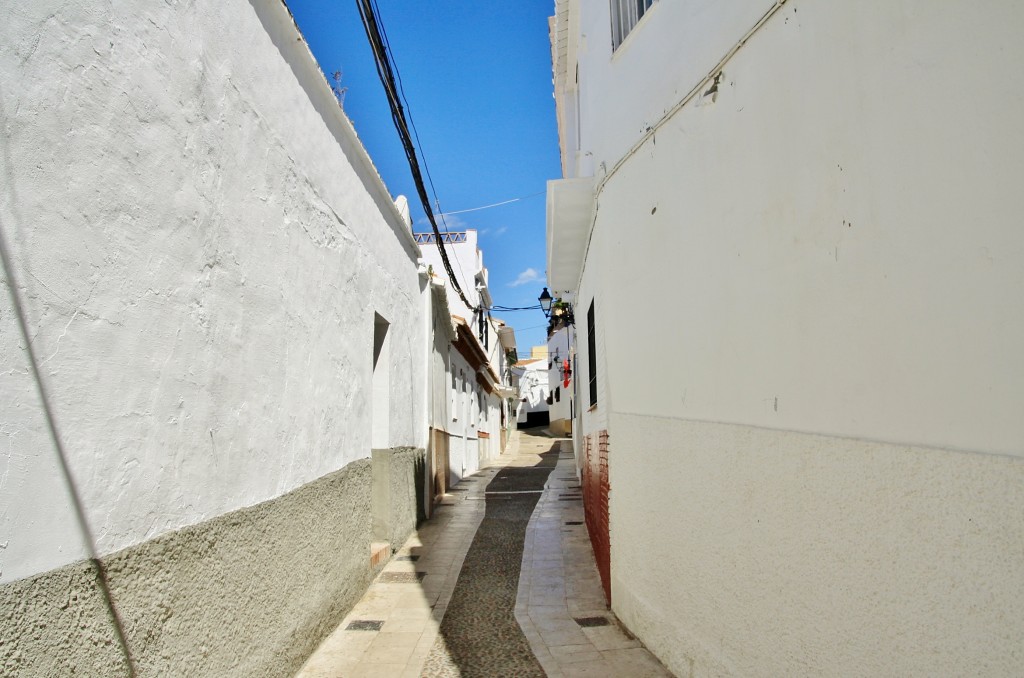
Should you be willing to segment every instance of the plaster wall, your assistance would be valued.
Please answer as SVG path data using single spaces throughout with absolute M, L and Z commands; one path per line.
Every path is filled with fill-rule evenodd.
M 432 349 L 429 356 L 431 375 L 430 383 L 431 395 L 428 403 L 431 418 L 430 425 L 434 428 L 448 432 L 452 422 L 452 389 L 451 380 L 453 356 L 456 352 L 451 343 L 455 336 L 451 318 L 446 305 L 437 302 L 446 291 L 436 289 L 431 295 L 432 333 Z
M 483 269 L 482 255 L 478 249 L 478 238 L 476 229 L 468 229 L 459 233 L 465 233 L 465 241 L 457 243 L 445 243 L 445 249 L 459 284 L 472 308 L 463 301 L 448 280 L 448 276 L 436 244 L 432 243 L 422 245 L 422 257 L 424 262 L 432 266 L 434 273 L 446 281 L 447 301 L 452 313 L 469 322 L 474 335 L 478 333 L 472 310 L 481 304 L 481 294 L 476 288 L 476 274 Z
M 272 676 L 291 675 L 360 598 L 370 580 L 369 549 L 371 538 L 371 462 L 360 460 L 275 499 L 225 514 L 108 555 L 104 560 L 119 615 L 124 623 L 128 645 L 139 675 Z M 0 586 L 0 673 L 13 676 L 124 676 L 126 671 L 90 565 L 79 562 Z M 406 517 L 417 499 L 410 482 L 392 482 L 393 514 Z M 413 460 L 405 454 L 391 467 L 390 476 L 413 476 Z
M 389 542 L 393 552 L 400 548 L 423 514 L 423 494 L 425 490 L 425 455 L 422 449 L 400 447 L 372 451 L 373 513 L 373 538 Z
M 716 102 L 685 106 L 604 184 L 578 301 L 576 319 L 586 316 L 587 287 L 617 272 L 596 309 L 607 334 L 609 369 L 617 412 L 717 421 L 997 454 L 1024 455 L 1024 353 L 1024 305 L 1018 303 L 1024 286 L 1024 236 L 1017 226 L 1024 199 L 1016 184 L 1024 173 L 1024 72 L 1008 67 L 1023 52 L 1016 30 L 1024 24 L 1024 6 L 1009 4 L 985 8 L 922 2 L 827 5 L 790 1 L 729 60 Z M 631 367 L 636 318 L 645 319 L 644 350 L 658 366 L 658 380 Z M 960 95 L 967 82 L 979 96 Z
M 576 291 L 581 434 L 609 430 L 612 603 L 621 620 L 678 675 L 1019 675 L 1023 669 L 1021 482 L 1024 474 L 1024 361 L 1018 348 L 1024 341 L 1024 237 L 1017 225 L 1024 201 L 1016 185 L 1024 174 L 1024 76 L 1019 70 L 1024 9 L 1011 3 L 978 7 L 930 2 L 812 3 L 789 0 L 727 61 L 717 97 L 696 97 L 647 136 L 646 131 L 708 72 L 774 3 L 658 3 L 616 54 L 580 51 L 582 141 L 596 152 L 596 217 Z M 586 409 L 586 307 L 596 298 L 599 406 Z M 642 320 L 644 352 L 656 375 L 635 369 L 637 326 Z M 714 35 L 715 50 L 677 37 L 682 30 Z M 707 10 L 681 21 L 682 6 Z M 606 2 L 579 5 L 606 15 Z M 608 22 L 592 21 L 588 40 Z M 673 64 L 653 77 L 650 64 Z
M 276 497 L 370 455 L 369 402 L 374 311 L 391 322 L 391 382 L 389 446 L 417 444 L 424 397 L 422 304 L 416 266 L 417 248 L 282 4 L 271 0 L 191 4 L 88 3 L 69 0 L 5 5 L 0 11 L 0 118 L 3 124 L 0 217 L 11 246 L 37 352 L 100 553 L 108 554 Z M 44 432 L 6 297 L 0 333 L 2 369 L 0 533 L 2 581 L 8 582 L 74 562 L 84 556 L 74 523 L 61 513 L 65 489 L 54 469 L 52 446 Z
M 523 365 L 519 365 L 512 368 L 518 375 L 519 386 L 518 399 L 518 422 L 525 422 L 527 413 L 540 412 L 548 411 L 548 406 L 546 401 L 549 391 L 549 385 L 546 377 L 547 369 L 547 357 Z
M 1016 676 L 1024 673 L 1021 631 L 1024 627 L 1024 541 L 1019 518 L 1024 512 L 1024 463 L 1013 457 L 973 454 L 725 424 L 613 413 L 611 464 L 612 601 L 617 616 L 678 676 Z
M 775 3 L 769 0 L 734 0 L 725 4 L 714 0 L 694 0 L 685 2 L 661 1 L 654 3 L 620 47 L 612 53 L 610 3 L 569 0 L 571 17 L 567 27 L 580 31 L 568 56 L 572 60 L 567 66 L 568 95 L 558 93 L 565 108 L 565 133 L 573 136 L 563 150 L 573 155 L 562 163 L 567 177 L 600 175 L 632 147 L 640 133 L 661 118 L 670 107 L 696 85 L 745 32 Z
M 469 440 L 472 430 L 469 418 L 470 385 L 475 383 L 475 372 L 458 350 L 452 348 L 449 359 L 454 377 L 454 389 L 449 389 L 447 397 L 450 403 L 449 439 L 449 481 L 451 485 L 457 484 L 466 474 L 471 466 L 471 458 Z M 475 452 L 475 439 L 472 445 Z
M 611 410 L 613 390 L 609 385 L 608 332 L 618 330 L 633 332 L 635 325 L 630 315 L 632 310 L 630 305 L 619 306 L 621 299 L 615 293 L 616 284 L 611 277 L 602 272 L 614 270 L 613 260 L 604 259 L 605 250 L 594 248 L 585 263 L 577 294 L 574 315 L 576 320 L 577 356 L 576 376 L 578 383 L 577 425 L 574 431 L 574 437 L 579 444 L 579 436 L 590 435 L 608 428 L 608 414 Z M 589 332 L 588 309 L 594 303 L 595 333 L 596 403 L 591 403 L 590 396 Z M 636 367 L 631 354 L 622 354 L 621 359 Z M 634 334 L 631 351 L 635 350 L 636 338 Z M 583 449 L 577 445 L 577 451 Z
M 575 337 L 570 325 L 559 330 L 547 339 L 548 353 L 552 361 L 552 367 L 547 371 L 549 387 L 549 392 L 554 393 L 556 388 L 560 389 L 558 400 L 552 399 L 552 403 L 549 407 L 550 421 L 554 424 L 559 421 L 571 421 L 574 412 L 571 404 L 574 397 L 574 391 L 577 387 L 575 374 L 572 378 L 568 387 L 564 386 L 564 380 L 560 368 L 567 359 L 572 364 L 573 351 L 572 347 Z M 555 360 L 556 352 L 559 357 Z

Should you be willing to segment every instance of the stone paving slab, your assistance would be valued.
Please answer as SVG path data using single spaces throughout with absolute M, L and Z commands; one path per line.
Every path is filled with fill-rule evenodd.
M 627 634 L 607 608 L 586 530 L 581 502 L 560 501 L 560 495 L 579 491 L 572 456 L 561 455 L 541 494 L 497 495 L 506 499 L 537 501 L 524 532 L 520 564 L 521 572 L 511 592 L 514 617 L 533 657 L 522 657 L 521 666 L 496 668 L 476 662 L 457 645 L 476 642 L 469 632 L 487 621 L 469 606 L 455 606 L 456 614 L 472 613 L 473 622 L 458 629 L 449 618 L 448 636 L 441 632 L 469 549 L 485 516 L 485 488 L 504 466 L 531 467 L 555 440 L 515 431 L 510 451 L 491 466 L 460 484 L 467 491 L 446 495 L 444 506 L 405 543 L 381 572 L 366 594 L 300 670 L 296 678 L 343 678 L 371 676 L 406 678 L 461 676 L 549 676 L 553 678 L 581 676 L 638 677 L 671 675 L 641 644 Z M 598 617 L 609 620 L 605 626 L 581 626 L 575 618 Z M 371 630 L 347 630 L 350 622 L 381 622 L 364 625 Z M 519 491 L 533 487 L 518 480 L 506 483 Z M 408 583 L 394 582 L 397 573 L 413 574 Z M 487 608 L 488 601 L 477 598 L 478 605 Z
M 585 525 L 582 502 L 562 500 L 578 492 L 579 483 L 575 476 L 576 469 L 571 454 L 561 454 L 554 472 L 550 476 L 527 529 L 516 606 L 516 617 L 545 673 L 551 678 L 571 678 L 577 676 L 605 678 L 659 678 L 673 676 L 661 663 L 623 629 L 614 614 L 608 608 Z M 571 444 L 563 441 L 563 452 L 571 453 Z
M 422 675 L 428 678 L 485 678 L 493 676 L 514 676 L 543 678 L 544 673 L 515 618 L 514 611 L 517 596 L 522 552 L 526 529 L 547 478 L 557 462 L 557 448 L 550 439 L 522 436 L 518 456 L 509 462 L 486 487 L 486 513 L 467 556 L 446 616 L 441 625 L 440 634 L 423 668 Z
M 426 658 L 435 641 L 466 555 L 484 515 L 483 491 L 487 483 L 510 458 L 506 455 L 493 466 L 483 469 L 471 478 L 480 482 L 464 482 L 465 492 L 447 495 L 430 521 L 421 525 L 383 568 L 362 598 L 336 629 L 319 647 L 300 670 L 295 678 L 356 678 L 376 676 L 391 678 L 419 678 Z M 368 630 L 348 630 L 353 623 Z

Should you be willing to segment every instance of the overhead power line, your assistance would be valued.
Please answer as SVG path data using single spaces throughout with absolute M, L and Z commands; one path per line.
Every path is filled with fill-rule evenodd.
M 376 68 L 386 94 L 394 123 L 399 135 L 404 150 L 423 210 L 436 236 L 435 240 L 445 269 L 453 287 L 466 306 L 475 310 L 474 305 L 469 302 L 456 276 L 443 243 L 427 191 L 413 139 L 415 127 L 410 128 L 410 120 L 403 107 L 404 93 L 401 89 L 400 77 L 395 78 L 397 72 L 387 39 L 379 20 L 379 14 L 375 0 L 356 0 L 357 7 L 374 56 Z M 426 174 L 429 180 L 429 169 Z
M 520 311 L 541 310 L 542 308 L 538 303 L 537 305 L 518 307 L 510 307 L 498 305 L 491 306 L 487 310 L 498 312 Z

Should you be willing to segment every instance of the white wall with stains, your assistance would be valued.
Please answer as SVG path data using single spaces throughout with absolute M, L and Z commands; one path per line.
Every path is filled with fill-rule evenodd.
M 612 606 L 622 620 L 679 675 L 859 675 L 1020 674 L 1024 666 L 1018 643 L 1024 632 L 1024 535 L 1019 488 L 1024 480 L 1024 233 L 1019 226 L 1024 207 L 1024 73 L 1019 68 L 1024 7 L 1014 3 L 963 4 L 922 2 L 660 2 L 612 54 L 607 3 L 559 2 L 556 9 L 578 12 L 576 43 L 560 53 L 579 76 L 555 94 L 563 115 L 578 116 L 579 138 L 562 141 L 566 177 L 593 175 L 596 188 L 586 259 L 575 284 L 579 377 L 586 380 L 586 308 L 595 299 L 599 387 L 599 406 L 580 414 L 581 434 L 608 427 L 609 439 Z M 720 69 L 723 75 L 714 97 L 704 76 Z M 636 370 L 637 354 L 650 369 Z
M 21 295 L 73 473 L 102 554 L 284 494 L 370 454 L 370 388 L 374 312 L 390 321 L 390 445 L 423 445 L 425 327 L 417 247 L 283 5 L 272 0 L 186 4 L 63 0 L 13 4 L 0 8 L 0 224 L 12 246 Z M 5 289 L 0 315 L 0 581 L 18 579 L 77 560 L 84 555 L 48 434 L 44 427 Z
M 638 274 L 619 277 L 609 292 L 626 301 L 634 318 L 660 318 L 674 325 L 644 337 L 645 354 L 661 357 L 660 369 L 677 388 L 670 399 L 635 370 L 622 369 L 615 390 L 636 411 L 1008 454 L 1024 454 L 1024 419 L 1020 418 L 1024 361 L 1013 347 L 1024 341 L 1024 306 L 1014 301 L 1024 285 L 1023 245 L 1016 225 L 1024 199 L 1014 187 L 1024 172 L 1024 128 L 1017 122 L 1024 103 L 1024 75 L 1009 65 L 1022 12 L 1012 3 L 980 10 L 932 3 L 864 3 L 832 9 L 790 1 L 729 62 L 714 105 L 697 98 L 658 127 L 635 154 L 627 150 L 731 48 L 774 2 L 753 3 L 743 24 L 732 25 L 732 8 L 701 12 L 685 3 L 658 3 L 612 56 L 604 4 L 582 5 L 586 47 L 579 55 L 583 147 L 594 150 L 599 210 L 590 252 Z M 676 29 L 716 35 L 717 51 L 682 47 L 672 32 Z M 635 337 L 620 332 L 612 351 L 630 352 Z M 678 63 L 665 77 L 650 70 L 651 61 Z M 668 89 L 657 85 L 681 77 L 687 82 Z

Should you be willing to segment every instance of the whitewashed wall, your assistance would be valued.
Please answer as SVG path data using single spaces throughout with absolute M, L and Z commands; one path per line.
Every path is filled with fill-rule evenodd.
M 1018 642 L 1024 633 L 1022 496 L 1012 489 L 1024 483 L 1024 303 L 1024 237 L 1018 225 L 1024 199 L 1016 187 L 1024 176 L 1024 77 L 1019 68 L 1024 9 L 1016 4 L 785 2 L 727 62 L 715 102 L 699 97 L 658 123 L 776 3 L 677 3 L 661 0 L 613 57 L 605 3 L 581 3 L 581 140 L 600 188 L 594 229 L 576 297 L 580 342 L 586 346 L 586 306 L 597 298 L 599 368 L 607 361 L 606 393 L 583 419 L 583 433 L 607 427 L 610 437 L 613 606 L 625 623 L 677 673 L 697 675 L 1017 675 L 1024 670 Z M 639 327 L 658 378 L 634 369 Z M 585 351 L 580 354 L 581 399 L 585 397 Z
M 767 24 L 729 64 L 716 105 L 687 108 L 675 117 L 609 181 L 601 195 L 600 223 L 632 225 L 607 229 L 602 243 L 624 270 L 657 270 L 657 274 L 622 276 L 608 292 L 630 302 L 632 317 L 661 319 L 667 326 L 646 339 L 650 355 L 663 357 L 664 381 L 686 390 L 685 404 L 648 385 L 640 372 L 626 370 L 611 376 L 633 411 L 1009 454 L 1024 454 L 1024 420 L 1021 416 L 1024 359 L 1014 348 L 1024 336 L 1024 305 L 1015 302 L 1024 285 L 1024 243 L 1015 225 L 1024 205 L 1024 196 L 1013 188 L 1024 173 L 1024 129 L 1017 122 L 1024 105 L 1024 74 L 1008 66 L 1004 53 L 1016 50 L 1015 30 L 1024 23 L 1024 10 L 1010 3 L 984 10 L 929 3 L 865 3 L 833 9 L 793 2 Z M 581 76 L 612 73 L 619 88 L 604 90 L 605 110 L 629 106 L 622 84 L 644 79 L 648 60 L 638 48 L 676 50 L 666 31 L 692 17 L 665 14 L 674 3 L 660 3 L 609 67 L 600 51 L 581 67 Z M 626 354 L 630 337 L 619 332 L 611 350 Z M 962 96 L 958 82 L 985 96 Z M 586 138 L 603 139 L 595 122 Z M 668 108 L 668 96 L 646 107 Z M 714 21 L 705 30 L 723 31 Z
M 554 398 L 549 408 L 549 415 L 552 422 L 559 420 L 571 420 L 574 413 L 571 404 L 574 389 L 579 387 L 575 383 L 577 375 L 573 374 L 569 386 L 565 386 L 561 368 L 566 360 L 571 360 L 574 335 L 571 327 L 563 327 L 547 339 L 548 355 L 551 360 L 551 368 L 547 372 L 550 393 L 554 393 L 556 389 L 560 389 L 560 397 L 556 402 Z M 557 352 L 558 360 L 554 359 Z
M 370 454 L 369 399 L 374 311 L 392 323 L 390 444 L 415 446 L 422 436 L 424 327 L 415 245 L 285 10 L 279 3 L 230 1 L 210 4 L 39 2 L 6 5 L 0 12 L 0 109 L 3 175 L 0 217 L 14 254 L 35 344 L 99 548 L 104 554 L 284 493 Z M 64 491 L 36 406 L 8 302 L 4 297 L 0 330 L 1 430 L 0 565 L 4 582 L 62 565 L 83 556 L 74 524 L 59 508 Z

